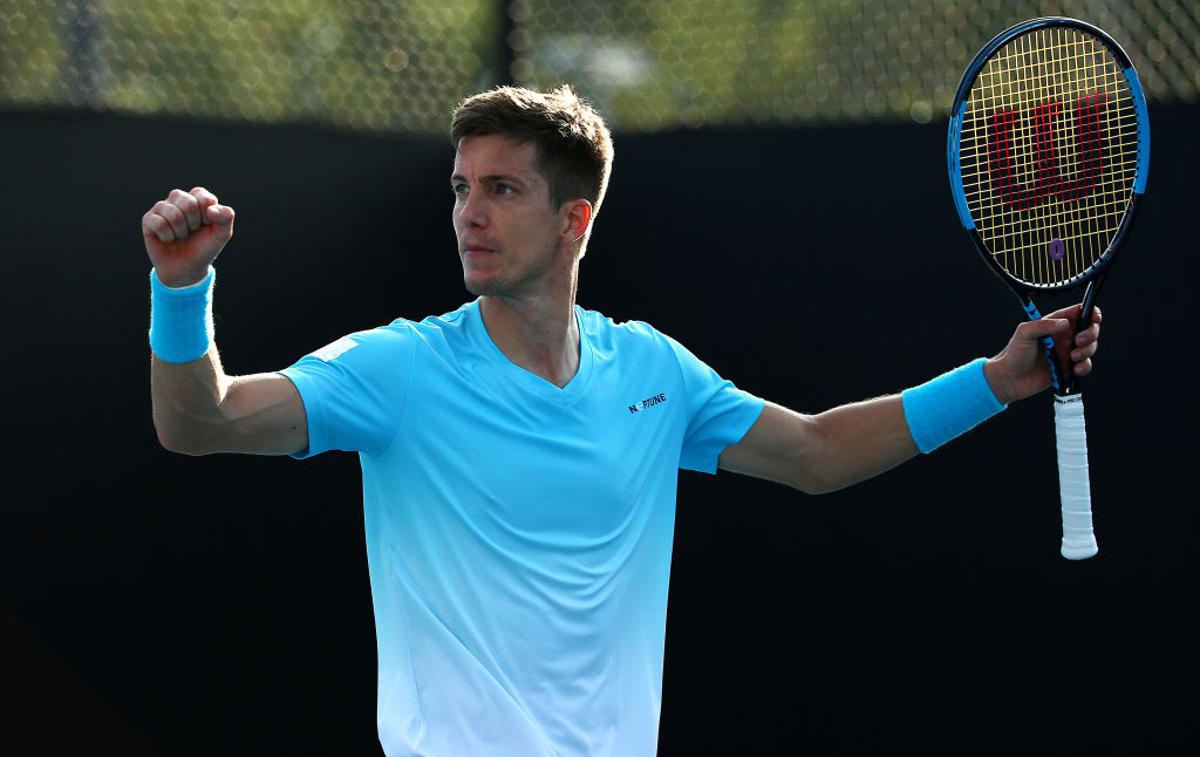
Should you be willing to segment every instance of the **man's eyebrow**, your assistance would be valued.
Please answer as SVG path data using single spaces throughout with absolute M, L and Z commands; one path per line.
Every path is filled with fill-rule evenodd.
M 518 184 L 523 185 L 529 183 L 516 175 L 508 174 L 494 174 L 480 177 L 480 181 L 484 183 L 497 183 L 497 182 Z M 467 178 L 459 174 L 453 174 L 450 178 L 450 182 L 466 182 Z

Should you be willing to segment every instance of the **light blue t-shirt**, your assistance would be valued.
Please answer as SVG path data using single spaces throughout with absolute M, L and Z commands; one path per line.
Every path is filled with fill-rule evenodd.
M 764 401 L 735 388 L 675 341 L 640 321 L 616 324 L 598 313 L 575 307 L 581 337 L 579 373 L 562 389 L 510 362 L 489 337 L 477 300 L 443 316 L 416 322 L 400 319 L 384 327 L 352 334 L 302 359 L 282 372 L 297 385 L 308 416 L 309 447 L 298 458 L 333 450 L 360 451 L 367 548 L 378 643 L 378 721 L 380 741 L 388 755 L 618 755 L 626 757 L 655 754 L 660 710 L 668 585 L 679 467 L 714 473 L 723 448 L 741 439 L 761 413 Z

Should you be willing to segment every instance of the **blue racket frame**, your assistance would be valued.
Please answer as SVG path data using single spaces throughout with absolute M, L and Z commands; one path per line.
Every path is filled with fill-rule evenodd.
M 1082 331 L 1090 324 L 1095 301 L 1105 270 L 1110 267 L 1115 253 L 1128 233 L 1138 204 L 1146 189 L 1149 168 L 1150 140 L 1149 118 L 1144 93 L 1137 74 L 1128 55 L 1112 37 L 1094 25 L 1070 17 L 1041 17 L 1022 22 L 1003 31 L 987 43 L 972 60 L 965 70 L 953 100 L 947 138 L 947 162 L 951 191 L 959 221 L 992 271 L 1012 289 L 1030 321 L 1043 317 L 1029 295 L 1034 291 L 1048 293 L 1065 291 L 1086 284 L 1077 330 Z M 1082 273 L 1066 281 L 1055 284 L 1034 284 L 1016 279 L 1001 267 L 982 240 L 970 211 L 963 185 L 959 153 L 961 133 L 969 92 L 990 56 L 1014 38 L 1035 30 L 1051 27 L 1066 27 L 1079 29 L 1096 38 L 1112 52 L 1127 79 L 1133 97 L 1139 135 L 1135 177 L 1130 203 L 1109 246 L 1092 266 Z M 1052 340 L 1047 337 L 1041 342 L 1046 350 L 1054 392 L 1061 396 L 1078 392 L 1077 379 L 1058 365 Z

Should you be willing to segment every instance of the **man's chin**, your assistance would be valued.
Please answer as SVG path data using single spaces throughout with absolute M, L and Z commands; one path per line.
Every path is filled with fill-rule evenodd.
M 464 276 L 464 285 L 468 292 L 475 296 L 486 296 L 496 294 L 497 288 L 495 280 L 489 277 L 480 277 Z

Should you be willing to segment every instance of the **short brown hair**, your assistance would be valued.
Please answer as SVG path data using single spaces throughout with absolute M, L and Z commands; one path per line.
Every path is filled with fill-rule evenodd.
M 579 98 L 569 85 L 564 84 L 552 92 L 542 93 L 528 89 L 503 86 L 467 98 L 458 105 L 452 116 L 451 139 L 456 149 L 461 139 L 474 136 L 501 135 L 522 143 L 534 143 L 537 149 L 538 168 L 549 185 L 550 202 L 555 209 L 569 199 L 584 198 L 591 202 L 593 218 L 598 211 L 606 190 L 613 157 L 611 136 L 601 116 L 587 100 Z

